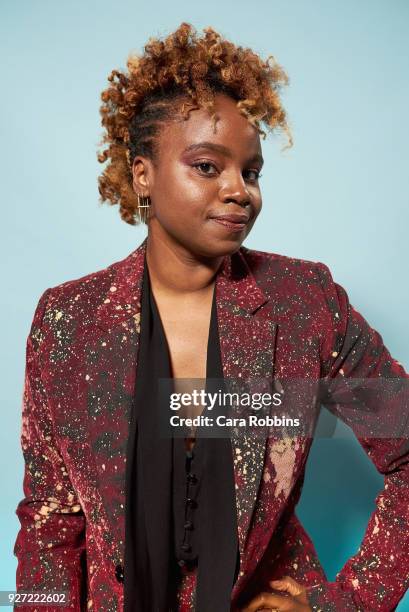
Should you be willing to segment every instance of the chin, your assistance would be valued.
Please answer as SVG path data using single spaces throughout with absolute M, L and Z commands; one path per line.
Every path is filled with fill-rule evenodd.
M 210 258 L 223 257 L 227 255 L 231 255 L 239 250 L 242 244 L 246 238 L 248 234 L 237 236 L 221 237 L 205 233 L 199 234 L 199 230 L 195 233 L 193 229 L 190 235 L 177 236 L 176 241 L 186 250 L 196 257 L 209 259 Z
M 244 240 L 231 241 L 218 241 L 214 240 L 206 245 L 198 245 L 194 252 L 201 256 L 213 258 L 222 256 L 231 255 L 239 250 Z

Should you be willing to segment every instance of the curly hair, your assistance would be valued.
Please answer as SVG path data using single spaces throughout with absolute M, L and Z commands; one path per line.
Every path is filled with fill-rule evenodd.
M 204 37 L 199 37 L 191 24 L 183 22 L 177 29 L 163 40 L 150 38 L 144 49 L 145 53 L 141 56 L 130 54 L 127 61 L 127 73 L 114 69 L 108 77 L 110 84 L 101 94 L 102 103 L 100 111 L 105 132 L 98 145 L 109 145 L 102 151 L 98 152 L 98 162 L 110 161 L 98 179 L 98 185 L 101 203 L 107 201 L 112 205 L 118 204 L 121 219 L 132 225 L 138 224 L 137 208 L 138 204 L 137 196 L 133 189 L 132 163 L 136 155 L 146 156 L 154 163 L 157 158 L 160 127 L 175 115 L 175 101 L 182 101 L 181 112 L 184 119 L 188 119 L 190 110 L 197 108 L 206 108 L 215 123 L 214 101 L 215 93 L 225 93 L 236 101 L 239 110 L 265 139 L 266 133 L 260 128 L 260 121 L 271 131 L 278 126 L 287 134 L 289 148 L 293 143 L 285 112 L 279 94 L 282 86 L 288 84 L 288 76 L 272 55 L 264 61 L 249 48 L 244 48 L 224 39 L 211 27 L 204 28 Z

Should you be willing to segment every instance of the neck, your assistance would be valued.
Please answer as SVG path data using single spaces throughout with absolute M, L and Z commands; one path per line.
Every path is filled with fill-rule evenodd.
M 166 236 L 148 230 L 146 250 L 146 257 L 150 278 L 153 286 L 162 291 L 173 294 L 204 292 L 213 286 L 217 272 L 223 262 L 224 256 L 209 258 L 201 258 L 193 254 L 180 244 L 172 241 Z

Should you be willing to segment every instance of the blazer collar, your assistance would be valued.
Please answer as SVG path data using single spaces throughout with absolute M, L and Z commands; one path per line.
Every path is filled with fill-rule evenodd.
M 109 278 L 110 280 L 103 295 L 103 299 L 96 311 L 96 325 L 106 332 L 134 316 L 137 323 L 141 308 L 141 292 L 147 242 L 147 237 L 141 244 L 124 259 L 111 265 L 109 268 L 112 272 Z M 267 302 L 268 298 L 263 292 L 257 283 L 248 266 L 241 248 L 232 255 L 226 255 L 218 271 L 216 279 L 216 294 L 219 301 L 228 300 L 231 308 L 243 313 L 253 314 L 258 308 Z

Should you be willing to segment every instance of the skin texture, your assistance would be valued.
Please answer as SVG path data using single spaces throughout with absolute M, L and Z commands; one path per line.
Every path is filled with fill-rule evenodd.
M 135 157 L 132 169 L 134 191 L 150 198 L 147 246 L 147 261 L 150 273 L 153 293 L 159 309 L 169 345 L 174 378 L 204 378 L 206 374 L 206 346 L 215 276 L 225 256 L 236 252 L 250 232 L 262 208 L 262 197 L 258 178 L 263 164 L 259 133 L 238 110 L 234 100 L 223 94 L 215 96 L 215 108 L 218 118 L 215 130 L 208 112 L 204 108 L 191 111 L 188 120 L 183 120 L 176 111 L 176 120 L 167 123 L 161 133 L 156 161 L 141 156 Z M 275 594 L 261 593 L 250 601 L 243 612 L 274 608 L 281 611 L 306 612 L 310 610 L 304 588 L 291 578 L 283 576 L 283 582 L 270 584 L 276 590 Z M 228 213 L 244 213 L 248 215 L 249 221 L 241 231 L 232 231 L 215 221 L 210 216 Z M 191 146 L 204 142 L 224 147 L 225 151 L 215 150 L 208 146 L 187 150 Z M 188 438 L 186 446 L 192 448 L 194 441 Z
M 205 378 L 206 348 L 215 275 L 225 255 L 236 252 L 250 231 L 261 209 L 262 203 L 258 177 L 262 165 L 260 140 L 258 132 L 237 109 L 235 101 L 223 94 L 216 96 L 216 111 L 219 117 L 215 134 L 210 114 L 204 109 L 193 110 L 185 121 L 175 108 L 175 120 L 166 124 L 160 136 L 157 158 L 154 163 L 149 159 L 137 156 L 133 165 L 133 185 L 136 192 L 150 196 L 151 208 L 148 226 L 147 260 L 151 276 L 152 288 L 162 319 L 169 344 L 174 378 Z M 242 231 L 231 231 L 209 217 L 227 212 L 247 215 L 250 221 Z M 224 153 L 207 148 L 185 151 L 191 146 L 202 142 L 210 142 L 229 149 Z
M 271 581 L 269 583 L 273 591 L 276 591 L 287 594 L 283 595 L 276 593 L 271 593 L 263 592 L 249 602 L 249 603 L 241 612 L 269 612 L 272 610 L 282 612 L 307 612 L 311 610 L 308 603 L 305 589 L 299 583 L 289 576 L 285 576 L 283 579 Z
M 172 261 L 163 263 L 163 270 L 171 274 L 168 285 L 182 290 L 202 288 L 219 266 L 224 255 L 237 251 L 251 229 L 261 209 L 262 203 L 261 192 L 257 178 L 262 166 L 262 160 L 251 160 L 257 156 L 262 156 L 260 141 L 257 131 L 237 109 L 235 101 L 219 93 L 216 97 L 216 109 L 219 117 L 215 134 L 210 116 L 205 109 L 192 110 L 187 121 L 180 117 L 166 124 L 161 133 L 158 158 L 154 161 L 140 156 L 135 158 L 133 165 L 133 186 L 135 191 L 151 197 L 152 209 L 148 232 L 148 258 L 151 259 L 153 248 L 162 250 L 157 255 L 174 254 L 183 265 L 193 267 L 193 277 L 180 277 L 180 269 L 174 270 Z M 229 232 L 214 223 L 209 216 L 215 213 L 243 213 L 243 209 L 250 215 L 251 221 L 242 232 Z M 229 148 L 229 154 L 203 149 L 188 152 L 184 151 L 190 146 L 205 141 Z

